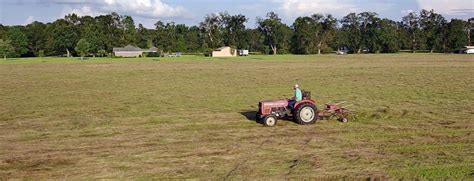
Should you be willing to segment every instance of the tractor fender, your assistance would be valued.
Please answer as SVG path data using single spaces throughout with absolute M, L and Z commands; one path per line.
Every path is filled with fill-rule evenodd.
M 300 101 L 295 103 L 294 108 L 294 110 L 297 110 L 298 106 L 304 103 L 308 103 L 313 105 L 316 106 L 316 102 L 312 100 L 302 100 Z

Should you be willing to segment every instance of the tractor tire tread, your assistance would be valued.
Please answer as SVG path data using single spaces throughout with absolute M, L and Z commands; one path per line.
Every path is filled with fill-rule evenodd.
M 304 103 L 300 105 L 295 110 L 293 114 L 294 121 L 299 124 L 301 125 L 305 125 L 314 124 L 318 119 L 318 111 L 316 106 L 312 104 Z M 313 120 L 309 122 L 302 121 L 299 115 L 300 111 L 305 107 L 311 107 L 314 111 L 314 115 L 315 113 Z

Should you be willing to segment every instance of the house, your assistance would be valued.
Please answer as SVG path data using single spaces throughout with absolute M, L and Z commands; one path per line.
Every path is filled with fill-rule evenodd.
M 474 46 L 465 46 L 464 48 L 464 52 L 467 54 L 474 54 Z
M 113 48 L 113 53 L 114 51 L 115 56 L 120 57 L 142 57 L 144 52 L 154 53 L 158 52 L 158 49 L 155 47 L 153 47 L 149 49 L 142 49 L 138 47 L 135 47 L 131 45 L 128 45 L 122 48 Z
M 113 48 L 113 53 L 118 57 L 138 57 L 142 56 L 143 52 L 143 50 L 141 48 L 135 47 L 131 45 L 128 45 L 122 48 Z
M 217 49 L 215 49 L 212 53 L 212 57 L 232 57 L 237 56 L 237 52 L 236 50 L 232 48 L 227 46 L 228 47 L 221 47 Z

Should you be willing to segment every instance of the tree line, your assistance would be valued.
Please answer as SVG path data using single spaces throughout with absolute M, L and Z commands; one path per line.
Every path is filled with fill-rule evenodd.
M 156 47 L 162 52 L 208 53 L 214 49 L 223 46 L 229 46 L 239 49 L 244 49 L 264 54 L 318 54 L 332 52 L 337 50 L 352 53 L 393 53 L 401 50 L 439 52 L 458 52 L 463 46 L 474 44 L 474 17 L 467 20 L 457 19 L 448 20 L 433 10 L 422 10 L 418 13 L 411 12 L 398 21 L 380 17 L 374 12 L 350 13 L 338 20 L 331 15 L 316 14 L 309 16 L 298 17 L 291 26 L 284 23 L 276 13 L 270 12 L 263 18 L 257 18 L 257 28 L 247 28 L 245 25 L 248 19 L 244 14 L 232 15 L 226 12 L 207 15 L 204 20 L 195 26 L 158 21 L 152 29 L 146 28 L 140 23 L 137 28 L 132 17 L 115 13 L 93 17 L 70 14 L 51 23 L 33 22 L 24 26 L 5 26 L 0 24 L 0 53 L 5 57 L 59 56 L 82 55 L 105 56 L 110 55 L 114 47 L 122 47 L 128 45 L 134 45 L 141 48 Z

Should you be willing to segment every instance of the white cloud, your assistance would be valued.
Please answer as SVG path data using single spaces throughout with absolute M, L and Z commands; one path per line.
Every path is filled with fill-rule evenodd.
M 451 15 L 470 15 L 468 14 L 474 15 L 474 1 L 470 0 L 417 0 L 418 4 L 420 7 L 420 9 L 424 9 L 429 10 L 434 9 L 436 13 L 437 12 L 442 14 Z
M 321 0 L 272 0 L 279 5 L 279 7 L 287 16 L 294 17 L 305 15 L 308 15 L 316 13 L 327 14 L 332 14 L 338 16 L 346 15 L 351 12 L 358 12 L 357 4 L 353 1 L 343 1 Z
M 65 14 L 75 13 L 79 15 L 89 15 L 94 16 L 107 13 L 114 12 L 121 14 L 144 17 L 147 18 L 163 18 L 176 17 L 187 18 L 191 16 L 187 10 L 180 6 L 172 6 L 165 3 L 160 0 L 98 0 L 91 3 L 92 2 L 76 3 L 69 3 L 67 7 L 63 11 L 61 15 L 67 15 Z M 70 8 L 75 7 L 77 8 Z
M 34 20 L 34 16 L 28 16 L 28 17 L 24 22 L 24 23 L 22 24 L 27 25 L 33 22 Z
M 410 13 L 415 12 L 414 10 L 410 9 L 404 9 L 406 10 L 402 10 L 400 11 L 403 16 L 404 16 Z
M 162 2 L 161 0 L 103 0 L 105 4 L 102 6 L 102 10 L 109 11 L 115 11 L 133 14 L 151 18 L 158 17 L 188 17 L 189 13 L 181 6 L 172 6 Z
M 78 8 L 65 7 L 62 11 L 59 18 L 62 18 L 66 15 L 71 14 L 75 14 L 79 16 L 97 16 L 106 13 L 98 12 L 99 11 L 94 11 L 91 7 L 87 6 L 82 6 L 84 7 Z

